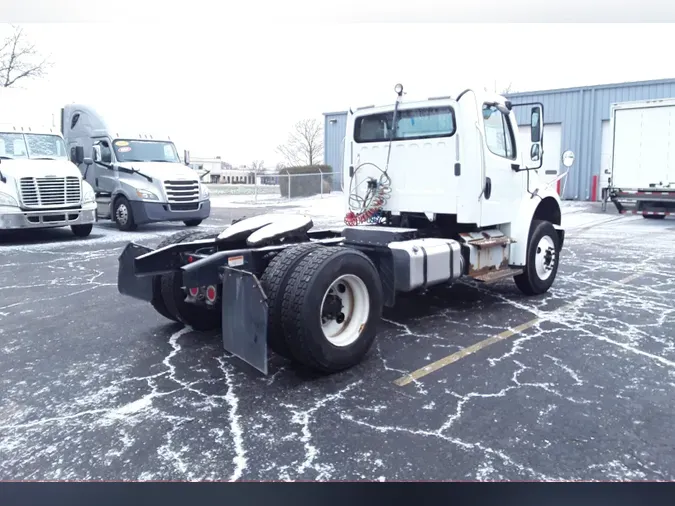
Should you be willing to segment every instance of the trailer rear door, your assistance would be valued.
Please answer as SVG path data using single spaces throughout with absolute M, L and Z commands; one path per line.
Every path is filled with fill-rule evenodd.
M 636 189 L 667 188 L 670 182 L 675 184 L 675 100 L 615 104 L 612 108 L 612 132 L 613 136 L 612 155 L 612 187 L 624 189 Z

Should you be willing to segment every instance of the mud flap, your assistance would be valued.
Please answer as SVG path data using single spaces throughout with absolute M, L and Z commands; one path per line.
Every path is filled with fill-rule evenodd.
M 134 243 L 129 243 L 118 258 L 119 265 L 118 274 L 118 290 L 121 294 L 149 302 L 152 300 L 152 276 L 136 276 L 135 259 L 154 250 Z
M 264 374 L 268 373 L 267 332 L 268 314 L 268 303 L 258 279 L 251 273 L 225 267 L 222 274 L 222 339 L 225 350 L 242 360 Z
M 553 225 L 557 233 L 559 238 L 559 245 L 561 251 L 563 247 L 565 239 L 565 229 L 561 227 L 563 226 L 553 224 L 555 225 Z

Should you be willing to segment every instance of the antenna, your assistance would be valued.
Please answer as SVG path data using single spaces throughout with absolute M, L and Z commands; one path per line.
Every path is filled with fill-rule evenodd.
M 396 129 L 396 124 L 398 109 L 403 93 L 403 85 L 399 83 L 395 86 L 395 90 L 397 97 L 395 104 L 393 115 L 392 123 L 392 127 L 390 131 L 388 148 L 386 164 L 384 170 L 385 173 L 387 173 L 389 164 L 392 144 Z

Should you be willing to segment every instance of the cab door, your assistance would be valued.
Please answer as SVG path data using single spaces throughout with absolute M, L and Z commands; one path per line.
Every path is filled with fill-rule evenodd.
M 480 226 L 492 226 L 511 222 L 518 209 L 523 194 L 522 175 L 516 170 L 519 166 L 520 153 L 518 153 L 514 127 L 515 117 L 514 113 L 497 104 L 483 103 L 481 109 L 481 116 L 483 135 L 483 150 L 484 172 L 483 185 L 481 193 L 481 221 Z
M 87 178 L 88 182 L 94 187 L 97 193 L 106 194 L 110 194 L 115 190 L 117 183 L 117 173 L 114 168 L 113 153 L 112 147 L 109 139 L 105 138 L 94 139 L 93 146 L 93 165 L 90 169 L 91 174 L 88 173 Z

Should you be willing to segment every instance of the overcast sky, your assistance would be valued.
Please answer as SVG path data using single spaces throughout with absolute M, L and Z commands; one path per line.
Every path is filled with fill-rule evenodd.
M 193 156 L 220 157 L 236 165 L 262 158 L 269 167 L 281 159 L 274 149 L 285 140 L 295 120 L 312 117 L 321 120 L 324 112 L 394 100 L 393 85 L 402 82 L 410 98 L 455 94 L 468 86 L 504 89 L 510 82 L 516 91 L 675 77 L 675 67 L 661 57 L 672 49 L 674 25 L 584 25 L 358 24 L 310 24 L 306 25 L 266 24 L 138 24 L 23 24 L 38 48 L 51 55 L 54 66 L 45 80 L 23 83 L 32 91 L 44 93 L 56 107 L 72 101 L 90 103 L 108 115 L 140 130 L 161 128 L 175 139 L 179 149 L 189 148 Z

